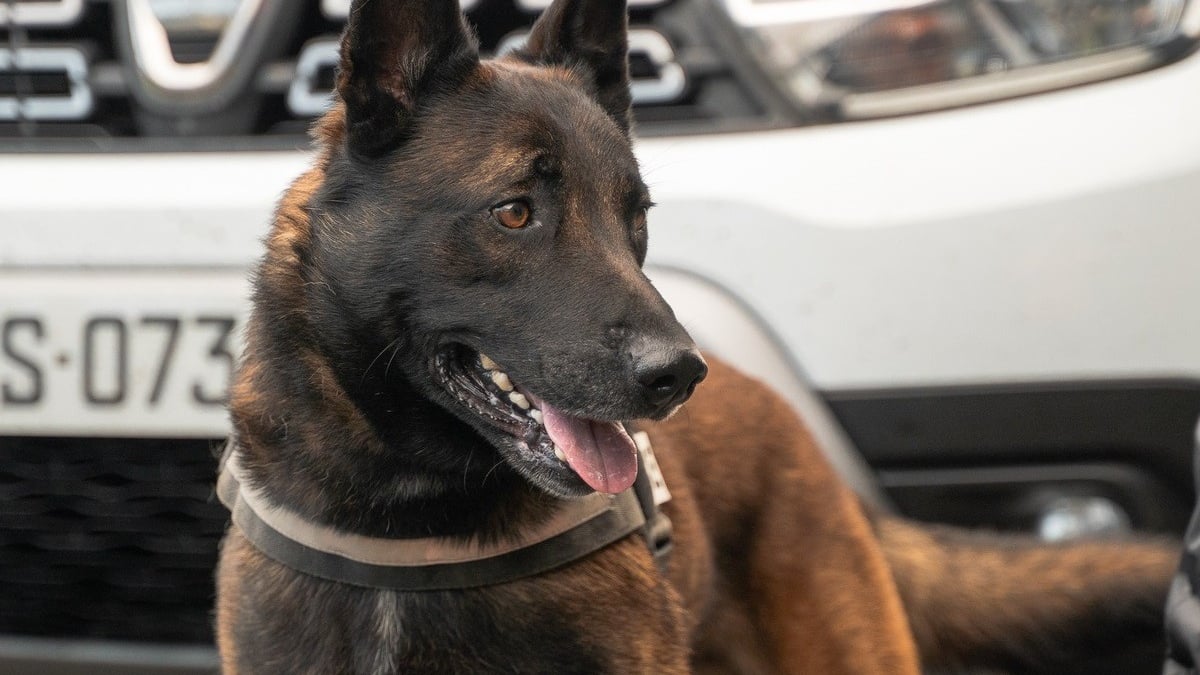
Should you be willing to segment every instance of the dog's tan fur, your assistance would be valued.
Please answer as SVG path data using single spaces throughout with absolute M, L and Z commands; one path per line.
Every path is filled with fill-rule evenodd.
M 703 565 L 692 552 L 715 554 L 722 569 L 741 569 L 742 579 L 723 574 L 688 595 L 708 598 L 694 606 L 692 616 L 716 618 L 710 645 L 700 644 L 698 654 L 743 663 L 761 659 L 776 666 L 762 672 L 823 673 L 918 673 L 917 658 L 899 596 L 882 551 L 855 496 L 834 473 L 786 403 L 759 384 L 710 357 L 711 378 L 677 417 L 650 430 L 674 494 L 686 495 L 674 503 L 669 514 L 678 525 L 681 555 L 672 571 L 681 586 Z M 732 653 L 722 628 L 727 623 L 747 627 L 762 637 L 742 653 Z

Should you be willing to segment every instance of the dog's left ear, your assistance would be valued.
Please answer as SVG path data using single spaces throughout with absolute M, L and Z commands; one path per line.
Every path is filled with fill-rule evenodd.
M 409 133 L 415 113 L 424 98 L 438 91 L 447 90 L 464 81 L 479 64 L 477 43 L 456 0 L 354 0 L 342 41 L 337 90 L 346 107 L 346 129 L 350 148 L 358 154 L 369 157 L 379 155 L 401 142 Z
M 534 25 L 524 49 L 519 53 L 532 62 L 543 65 L 566 66 L 584 74 L 594 88 L 593 95 L 627 135 L 631 125 L 631 102 L 628 54 L 628 24 L 626 0 L 555 0 Z

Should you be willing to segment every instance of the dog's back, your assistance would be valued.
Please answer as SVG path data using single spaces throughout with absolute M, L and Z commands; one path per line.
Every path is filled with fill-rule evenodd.
M 838 478 L 786 403 L 757 382 L 710 358 L 711 378 L 679 415 L 655 428 L 659 460 L 702 512 L 704 538 L 721 564 L 697 656 L 723 664 L 713 672 L 903 672 L 899 666 L 848 666 L 896 641 L 912 640 L 924 668 L 980 668 L 1011 673 L 1157 673 L 1162 659 L 1162 607 L 1178 555 L 1175 544 L 1157 540 L 1090 542 L 1050 545 L 1028 537 L 971 532 L 955 528 L 923 525 L 888 515 L 867 512 Z M 894 588 L 905 618 L 897 621 L 889 593 Z M 730 639 L 729 627 L 739 627 L 754 638 Z M 773 636 L 785 654 L 772 660 L 771 640 L 761 636 Z M 724 667 L 761 660 L 755 669 Z M 872 564 L 881 561 L 887 570 L 882 573 Z M 778 669 L 781 661 L 798 667 Z

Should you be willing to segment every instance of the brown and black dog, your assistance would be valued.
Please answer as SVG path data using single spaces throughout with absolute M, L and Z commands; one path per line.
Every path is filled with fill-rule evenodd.
M 649 196 L 631 149 L 625 3 L 612 0 L 557 0 L 536 24 L 525 49 L 500 59 L 482 62 L 456 0 L 363 0 L 354 4 L 342 45 L 337 104 L 315 129 L 319 155 L 314 166 L 283 197 L 257 278 L 247 346 L 230 398 L 245 478 L 278 506 L 346 532 L 384 538 L 443 537 L 452 540 L 514 537 L 562 502 L 595 492 L 622 492 L 637 470 L 632 444 L 619 423 L 666 419 L 690 396 L 684 412 L 665 421 L 640 423 L 650 434 L 674 498 L 664 507 L 676 527 L 668 573 L 660 573 L 640 536 L 633 535 L 566 567 L 518 582 L 450 591 L 396 592 L 335 583 L 303 574 L 266 557 L 232 526 L 224 542 L 218 575 L 218 641 L 225 673 L 805 673 L 914 675 L 923 669 L 981 666 L 1019 672 L 1113 672 L 1123 653 L 1151 645 L 1147 663 L 1157 664 L 1161 610 L 1176 554 L 1170 547 L 1147 543 L 1053 545 L 929 528 L 871 515 L 839 480 L 788 405 L 761 385 L 712 360 L 706 364 L 642 271 Z

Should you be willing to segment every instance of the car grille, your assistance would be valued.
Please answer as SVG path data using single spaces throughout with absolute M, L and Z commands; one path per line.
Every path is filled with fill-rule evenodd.
M 227 513 L 212 496 L 217 464 L 213 451 L 218 442 L 199 440 L 140 440 L 0 437 L 0 616 L 0 634 L 184 643 L 210 642 L 213 577 L 218 542 L 227 521 Z
M 132 35 L 131 7 L 149 0 L 0 0 L 0 150 L 109 149 L 217 149 L 302 146 L 309 123 L 326 108 L 334 79 L 337 41 L 347 0 L 184 0 L 182 5 L 235 7 L 240 3 L 262 3 L 264 20 L 222 76 L 212 86 L 177 95 L 155 90 L 132 45 L 147 41 Z M 701 28 L 702 4 L 688 0 L 631 0 L 631 53 L 636 117 L 642 134 L 739 128 L 759 122 L 765 111 Z M 545 3 L 537 0 L 465 0 L 485 53 L 494 53 L 525 32 Z M 169 53 L 158 54 L 172 66 L 213 62 L 222 32 L 170 32 Z

